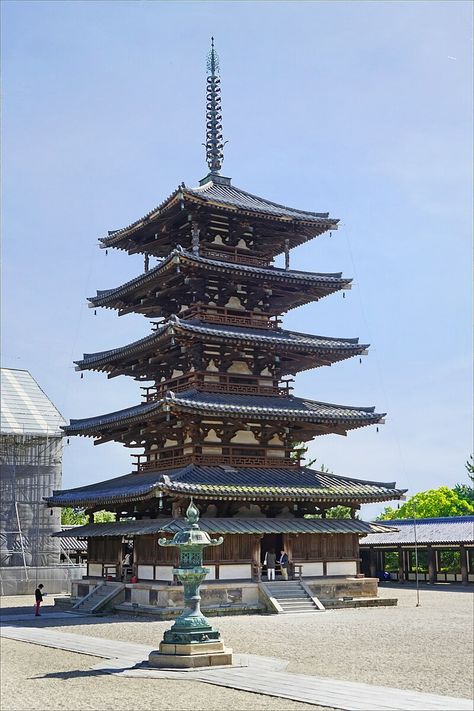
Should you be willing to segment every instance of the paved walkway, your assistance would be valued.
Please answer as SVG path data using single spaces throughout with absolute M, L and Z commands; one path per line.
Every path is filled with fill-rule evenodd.
M 234 655 L 235 663 L 233 667 L 174 672 L 149 668 L 144 663 L 153 647 L 93 637 L 80 634 L 62 632 L 37 626 L 17 626 L 10 624 L 15 616 L 8 615 L 3 618 L 0 635 L 8 638 L 49 647 L 100 657 L 104 660 L 94 666 L 94 670 L 116 675 L 132 677 L 186 679 L 267 695 L 348 711 L 472 711 L 474 705 L 467 699 L 449 697 L 325 678 L 289 673 L 284 671 L 288 662 L 279 659 L 249 655 Z M 44 617 L 70 617 L 70 613 L 51 613 Z M 18 615 L 24 622 L 26 617 L 33 625 L 36 621 L 29 616 Z

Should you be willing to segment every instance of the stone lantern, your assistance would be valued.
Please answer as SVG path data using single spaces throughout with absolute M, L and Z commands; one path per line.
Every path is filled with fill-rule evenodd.
M 156 667 L 179 668 L 189 668 L 232 664 L 232 650 L 225 647 L 218 630 L 214 629 L 201 611 L 199 588 L 206 575 L 211 571 L 203 566 L 203 551 L 204 547 L 221 545 L 224 538 L 211 539 L 207 533 L 201 530 L 198 523 L 199 511 L 191 499 L 185 518 L 187 525 L 185 529 L 175 534 L 172 540 L 158 539 L 158 545 L 166 547 L 176 546 L 179 550 L 179 566 L 173 569 L 173 574 L 183 583 L 185 608 L 175 621 L 172 627 L 164 633 L 163 639 L 158 650 L 151 652 L 149 656 L 149 665 Z

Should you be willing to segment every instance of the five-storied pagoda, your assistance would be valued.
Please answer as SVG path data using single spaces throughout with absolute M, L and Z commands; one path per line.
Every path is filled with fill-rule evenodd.
M 352 576 L 358 572 L 359 537 L 373 530 L 369 524 L 354 518 L 360 504 L 392 500 L 404 493 L 393 484 L 367 481 L 316 471 L 300 464 L 294 444 L 307 442 L 318 435 L 346 435 L 349 430 L 381 423 L 383 416 L 372 408 L 330 404 L 293 396 L 289 383 L 295 373 L 363 354 L 368 347 L 354 338 L 333 338 L 281 329 L 281 317 L 285 312 L 350 287 L 351 280 L 338 273 L 301 272 L 290 269 L 289 250 L 337 227 L 338 221 L 323 213 L 298 210 L 263 199 L 234 186 L 230 178 L 222 176 L 223 144 L 218 58 L 213 45 L 208 58 L 206 121 L 206 155 L 210 173 L 194 189 L 181 184 L 164 202 L 136 222 L 101 239 L 101 247 L 144 254 L 144 272 L 122 286 L 102 291 L 89 300 L 91 307 L 117 309 L 119 316 L 134 312 L 153 319 L 152 333 L 137 341 L 103 352 L 83 355 L 76 369 L 106 372 L 109 378 L 125 374 L 145 384 L 143 402 L 123 410 L 71 422 L 65 434 L 93 437 L 96 444 L 113 441 L 138 450 L 133 473 L 77 489 L 55 492 L 48 505 L 85 507 L 91 522 L 76 532 L 88 539 L 88 577 L 100 577 L 117 567 L 118 575 L 125 545 L 133 546 L 133 575 L 140 581 L 171 581 L 175 553 L 157 545 L 158 538 L 178 531 L 191 496 L 200 509 L 202 530 L 224 535 L 224 545 L 206 550 L 212 580 L 252 580 L 258 573 L 266 551 L 285 549 L 293 562 L 303 564 L 303 576 Z M 327 509 L 336 505 L 350 506 L 354 517 L 343 520 L 325 518 Z M 117 523 L 93 524 L 93 512 L 105 508 L 117 513 Z M 285 269 L 272 266 L 275 256 L 284 255 Z M 150 257 L 160 260 L 150 268 Z

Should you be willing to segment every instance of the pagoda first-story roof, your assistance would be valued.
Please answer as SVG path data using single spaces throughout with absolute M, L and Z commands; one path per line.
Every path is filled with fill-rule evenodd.
M 98 437 L 106 435 L 113 438 L 115 433 L 119 439 L 130 426 L 141 426 L 149 422 L 157 423 L 172 413 L 190 413 L 213 418 L 240 419 L 244 416 L 251 421 L 268 421 L 283 420 L 296 423 L 308 423 L 315 426 L 315 434 L 326 434 L 332 432 L 343 434 L 348 430 L 382 422 L 384 414 L 376 413 L 373 407 L 358 407 L 329 404 L 291 396 L 283 397 L 213 393 L 190 390 L 177 393 L 168 392 L 163 398 L 114 412 L 85 419 L 71 420 L 70 425 L 63 427 L 66 434 Z
M 120 366 L 120 371 L 132 375 L 141 375 L 142 371 L 137 365 L 144 358 L 148 365 L 148 358 L 153 355 L 157 358 L 171 348 L 179 348 L 175 343 L 189 339 L 198 339 L 202 342 L 213 344 L 228 343 L 241 347 L 254 346 L 261 348 L 275 349 L 280 356 L 285 353 L 303 356 L 312 356 L 311 361 L 305 367 L 315 367 L 324 364 L 328 365 L 334 362 L 365 353 L 369 344 L 359 344 L 358 338 L 334 338 L 307 334 L 287 330 L 270 328 L 262 329 L 215 324 L 197 320 L 183 320 L 173 315 L 169 320 L 159 326 L 153 333 L 146 337 L 121 347 L 92 354 L 84 354 L 83 359 L 75 362 L 78 370 L 89 369 L 112 373 Z M 288 372 L 292 372 L 291 364 Z
M 83 487 L 53 492 L 46 500 L 49 506 L 68 506 L 90 508 L 116 504 L 120 505 L 163 496 L 193 496 L 197 500 L 267 501 L 292 502 L 304 501 L 328 505 L 374 503 L 399 499 L 406 491 L 395 488 L 395 483 L 374 482 L 317 471 L 306 467 L 296 468 L 236 468 L 225 466 L 200 466 L 191 464 L 185 467 L 161 471 L 142 471 L 107 480 Z
M 179 291 L 181 301 L 185 301 L 186 294 L 192 294 L 193 284 L 186 277 L 185 269 L 207 279 L 211 278 L 224 280 L 237 288 L 237 284 L 249 284 L 259 286 L 267 290 L 270 305 L 269 312 L 275 314 L 318 299 L 340 290 L 350 288 L 351 279 L 343 279 L 341 273 L 318 273 L 289 270 L 273 267 L 257 267 L 220 261 L 197 256 L 178 247 L 174 250 L 157 266 L 116 288 L 98 291 L 96 296 L 88 299 L 92 307 L 104 307 L 118 310 L 123 313 L 133 311 L 151 316 L 161 316 L 161 301 L 170 299 L 170 290 Z
M 200 529 L 209 534 L 281 534 L 285 533 L 300 534 L 355 534 L 362 536 L 372 533 L 383 533 L 387 531 L 387 527 L 382 524 L 349 519 L 314 519 L 296 518 L 292 519 L 270 518 L 203 518 L 199 520 Z M 80 538 L 113 537 L 131 537 L 158 534 L 168 534 L 172 535 L 186 529 L 188 524 L 185 520 L 165 517 L 149 520 L 133 520 L 104 523 L 97 523 L 80 526 L 75 529 L 75 535 Z M 62 539 L 68 532 L 60 531 L 51 535 Z
M 187 220 L 189 215 L 204 210 L 230 217 L 239 216 L 283 227 L 289 226 L 288 235 L 292 247 L 329 230 L 336 230 L 339 220 L 329 217 L 328 212 L 314 212 L 295 209 L 262 198 L 232 185 L 229 178 L 218 177 L 204 181 L 204 185 L 194 188 L 188 188 L 183 185 L 178 188 L 163 202 L 141 218 L 121 229 L 108 232 L 108 236 L 100 240 L 103 247 L 114 247 L 133 250 L 137 243 L 160 239 L 160 231 L 168 228 L 169 222 L 178 220 L 182 216 Z M 147 249 L 153 254 L 153 245 Z M 277 248 L 276 255 L 282 248 Z

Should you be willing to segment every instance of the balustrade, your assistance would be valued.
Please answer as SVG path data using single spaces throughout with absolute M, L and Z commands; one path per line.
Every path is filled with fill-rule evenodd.
M 200 256 L 207 258 L 234 263 L 265 267 L 270 267 L 271 258 L 258 257 L 249 255 L 244 252 L 235 249 L 231 251 L 220 250 L 209 248 L 201 248 L 200 252 Z
M 284 381 L 286 387 L 274 386 L 272 380 L 268 377 L 268 385 L 263 385 L 257 381 L 262 378 L 236 374 L 225 374 L 200 371 L 160 383 L 156 386 L 144 388 L 144 397 L 146 402 L 154 402 L 163 397 L 167 391 L 182 392 L 192 389 L 196 389 L 212 393 L 229 393 L 284 397 L 289 395 L 292 388 L 288 381 Z M 217 379 L 214 381 L 208 379 L 213 377 Z
M 254 467 L 289 467 L 296 468 L 300 466 L 299 461 L 289 457 L 251 456 L 236 452 L 232 452 L 229 454 L 201 454 L 195 453 L 183 455 L 181 448 L 171 449 L 167 452 L 162 450 L 160 460 L 142 462 L 140 458 L 145 455 L 133 455 L 139 458 L 136 464 L 139 471 L 161 470 L 166 469 L 178 468 L 192 463 L 200 465 L 215 466 Z

